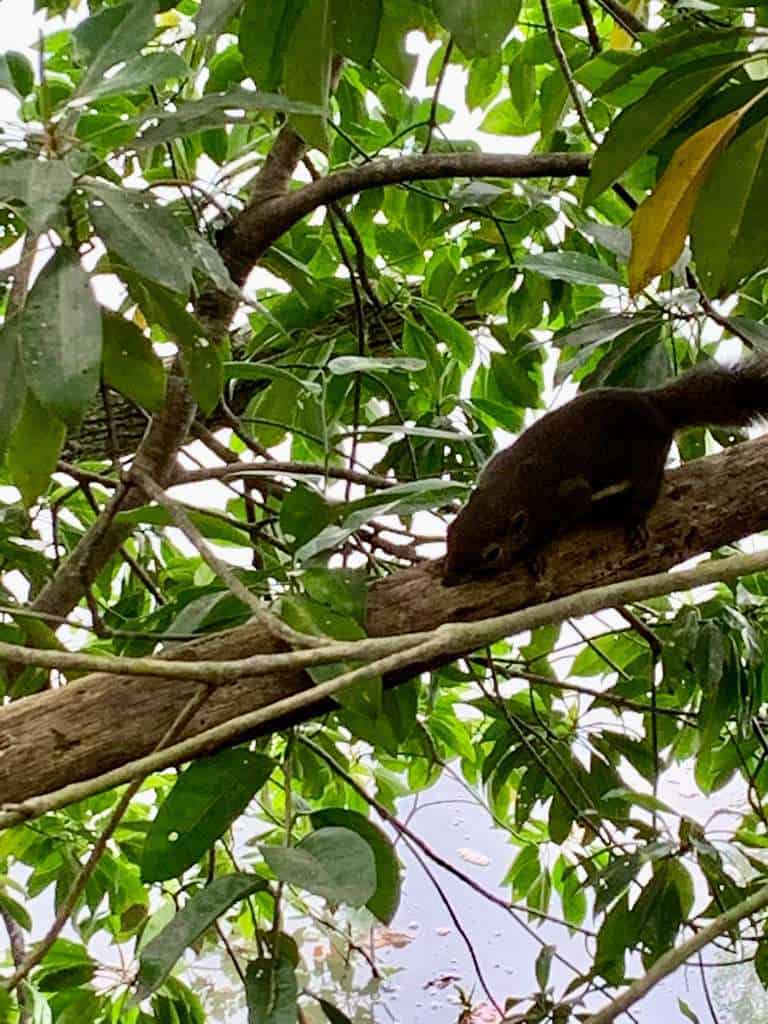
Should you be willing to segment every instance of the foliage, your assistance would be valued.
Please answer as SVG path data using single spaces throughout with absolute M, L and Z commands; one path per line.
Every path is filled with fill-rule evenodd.
M 189 517 L 203 536 L 231 555 L 239 578 L 253 593 L 280 600 L 283 620 L 303 632 L 350 641 L 365 636 L 368 584 L 425 556 L 503 431 L 516 432 L 549 397 L 549 386 L 653 386 L 720 349 L 766 349 L 768 226 L 763 207 L 768 168 L 768 5 L 731 2 L 666 5 L 651 29 L 633 40 L 597 2 L 343 0 L 89 0 L 63 23 L 68 1 L 38 2 L 43 30 L 35 55 L 0 53 L 0 93 L 19 109 L 0 146 L 0 246 L 11 269 L 0 274 L 0 583 L 4 642 L 140 656 L 168 643 L 240 625 L 249 611 L 175 531 L 172 513 L 157 503 L 110 508 L 121 485 L 119 457 L 136 447 L 148 415 L 164 416 L 174 380 L 183 374 L 198 408 L 197 434 L 219 460 L 251 460 L 260 473 L 198 490 Z M 564 986 L 549 974 L 556 948 L 545 942 L 527 980 L 533 994 L 495 993 L 521 1021 L 568 1020 L 625 985 L 699 925 L 766 883 L 765 745 L 757 716 L 766 699 L 766 579 L 715 588 L 696 604 L 661 598 L 639 608 L 640 632 L 615 616 L 576 628 L 547 626 L 388 690 L 377 676 L 343 694 L 334 713 L 144 780 L 75 902 L 70 923 L 14 993 L 0 992 L 2 1020 L 184 1022 L 218 1019 L 192 958 L 228 957 L 252 1023 L 362 1019 L 361 992 L 345 1003 L 341 985 L 316 989 L 300 938 L 305 923 L 354 957 L 362 929 L 390 925 L 400 902 L 397 799 L 430 788 L 450 763 L 514 847 L 503 883 L 510 902 L 595 934 L 589 967 Z M 120 799 L 114 789 L 0 833 L 0 914 L 23 946 L 33 927 L 28 902 L 44 892 L 59 910 Z M 459 83 L 450 102 L 479 114 L 480 130 L 512 150 L 591 156 L 590 176 L 470 178 L 426 173 L 427 162 L 480 150 L 475 139 L 455 138 L 446 83 Z M 268 204 L 283 187 L 365 169 L 372 158 L 389 157 L 391 170 L 269 230 Z M 110 556 L 69 607 L 38 603 L 84 535 L 111 519 L 120 533 Z M 673 770 L 716 802 L 726 784 L 749 809 L 705 823 L 665 799 Z M 7 663 L 1 676 L 5 703 L 47 688 L 50 673 Z M 758 921 L 744 946 L 765 985 L 768 942 Z M 417 31 L 434 100 L 416 89 L 410 32 Z M 119 947 L 127 968 L 106 982 L 99 955 L 108 941 Z M 681 459 L 700 456 L 712 440 L 696 429 L 679 441 Z M 311 148 L 311 158 L 284 158 L 299 135 Z M 313 668 L 315 682 L 337 675 L 339 664 Z M 404 157 L 415 162 L 405 181 L 394 170 Z M 110 742 L 120 748 L 121 705 Z M 364 989 L 377 998 L 380 973 Z

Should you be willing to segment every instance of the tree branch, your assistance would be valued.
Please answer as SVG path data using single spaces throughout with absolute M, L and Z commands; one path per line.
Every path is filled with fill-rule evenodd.
M 248 205 L 230 225 L 223 239 L 222 255 L 236 283 L 242 284 L 259 258 L 270 245 L 296 222 L 320 207 L 368 189 L 418 180 L 433 180 L 449 177 L 472 177 L 527 178 L 587 176 L 591 157 L 582 153 L 558 153 L 519 155 L 503 155 L 476 153 L 416 154 L 388 160 L 377 160 L 331 174 L 296 191 Z
M 710 551 L 768 526 L 768 436 L 707 458 L 697 460 L 668 474 L 661 498 L 649 517 L 649 542 L 643 551 L 628 550 L 621 527 L 577 530 L 545 548 L 546 570 L 535 582 L 523 565 L 497 578 L 446 589 L 441 584 L 439 563 L 432 562 L 395 573 L 371 587 L 368 605 L 368 636 L 382 637 L 419 632 L 429 635 L 445 622 L 460 622 L 461 642 L 448 644 L 433 658 L 393 669 L 385 683 L 392 686 L 424 669 L 447 662 L 461 649 L 470 650 L 487 642 L 488 633 L 472 632 L 472 622 L 648 573 L 658 573 L 693 556 Z M 199 684 L 186 676 L 149 683 L 144 676 L 92 675 L 60 689 L 24 698 L 0 710 L 0 802 L 16 802 L 115 770 L 147 756 L 169 722 Z M 192 750 L 177 751 L 176 757 L 200 756 L 252 734 L 273 731 L 337 706 L 332 701 L 312 702 L 304 692 L 313 685 L 303 670 L 286 668 L 257 675 L 243 673 L 234 684 L 218 687 L 185 732 L 185 739 L 207 734 Z M 174 661 L 221 661 L 286 652 L 284 646 L 255 622 L 173 650 Z M 534 608 L 500 628 L 525 629 L 540 623 Z M 565 615 L 585 614 L 595 606 L 576 600 L 561 607 Z M 113 743 L 115 708 L 130 708 L 130 714 L 120 714 L 120 744 Z M 613 590 L 611 600 L 620 604 L 632 599 L 631 590 Z M 114 785 L 126 779 L 117 773 L 104 784 Z M 290 658 L 312 658 L 312 652 L 293 652 Z M 671 577 L 667 585 L 673 590 L 683 582 Z M 422 637 L 406 637 L 409 646 Z M 314 698 L 324 693 L 314 687 Z

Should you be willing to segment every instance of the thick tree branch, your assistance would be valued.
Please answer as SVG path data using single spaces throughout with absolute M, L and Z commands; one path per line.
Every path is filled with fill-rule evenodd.
M 415 154 L 390 160 L 375 160 L 357 167 L 335 172 L 298 190 L 248 205 L 231 224 L 222 241 L 222 255 L 235 281 L 241 285 L 259 258 L 271 244 L 294 224 L 320 207 L 368 189 L 418 180 L 433 180 L 449 177 L 491 177 L 521 179 L 552 177 L 587 176 L 591 159 L 584 153 L 558 153 L 519 155 L 503 155 L 476 153 Z
M 448 621 L 472 622 L 593 587 L 660 571 L 768 527 L 768 436 L 672 471 L 649 521 L 649 542 L 643 551 L 628 551 L 621 528 L 581 529 L 547 548 L 545 573 L 535 582 L 522 566 L 496 579 L 446 589 L 441 585 L 438 562 L 398 572 L 371 587 L 367 630 L 372 637 L 431 630 Z M 146 677 L 93 675 L 67 687 L 19 700 L 0 711 L 0 802 L 18 802 L 31 795 L 53 791 L 69 783 L 95 776 L 147 755 L 198 684 L 189 679 L 147 681 Z M 188 727 L 185 736 L 193 736 L 306 689 L 312 685 L 303 671 L 286 669 L 257 676 L 244 675 L 236 684 L 217 689 Z M 286 649 L 255 623 L 173 650 L 174 659 L 196 661 L 234 659 Z M 328 704 L 276 719 L 271 711 L 259 731 L 271 731 L 332 706 Z M 391 685 L 413 675 L 414 667 L 393 672 L 386 680 Z M 415 666 L 420 669 L 446 661 L 445 655 Z M 215 740 L 200 753 L 216 750 L 224 741 Z

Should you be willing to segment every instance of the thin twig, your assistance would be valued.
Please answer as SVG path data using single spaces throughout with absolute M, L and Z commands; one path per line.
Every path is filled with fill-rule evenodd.
M 578 0 L 579 7 L 582 15 L 582 19 L 587 31 L 588 38 L 592 52 L 595 55 L 601 52 L 602 46 L 601 42 L 589 4 L 589 0 Z
M 539 0 L 548 36 L 553 50 L 564 77 L 580 123 L 587 137 L 594 145 L 598 145 L 598 140 L 588 120 L 584 106 L 566 54 L 562 46 L 557 29 L 554 23 L 549 5 L 549 0 Z
M 647 25 L 623 4 L 617 0 L 596 0 L 599 6 L 611 16 L 617 24 L 636 40 L 639 39 L 640 35 L 648 31 Z
M 660 982 L 720 935 L 729 931 L 742 920 L 768 907 L 768 884 L 752 895 L 716 917 L 690 938 L 662 955 L 644 975 L 629 985 L 626 990 L 599 1011 L 586 1019 L 585 1024 L 609 1024 L 636 1003 Z
M 453 36 L 448 41 L 438 75 L 430 106 L 430 110 L 427 127 L 427 137 L 423 151 L 425 154 L 429 152 L 432 144 L 434 131 L 437 125 L 437 118 L 439 99 L 440 94 L 449 62 L 452 55 L 454 44 Z

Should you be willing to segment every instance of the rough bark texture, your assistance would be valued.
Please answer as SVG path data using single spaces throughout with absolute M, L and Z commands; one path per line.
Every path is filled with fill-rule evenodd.
M 660 500 L 649 519 L 649 541 L 642 551 L 628 551 L 621 528 L 582 529 L 554 543 L 545 552 L 546 568 L 536 583 L 522 567 L 496 579 L 446 589 L 441 586 L 437 561 L 400 572 L 372 586 L 369 604 L 369 634 L 377 636 L 428 629 L 450 620 L 475 620 L 614 581 L 659 571 L 768 527 L 768 436 L 669 472 Z M 61 689 L 24 698 L 0 710 L 0 802 L 16 802 L 105 772 L 149 752 L 194 690 L 191 683 L 182 679 L 175 683 L 144 678 L 94 674 Z M 241 681 L 216 692 L 191 722 L 186 734 L 191 735 L 312 685 L 302 672 L 282 672 Z M 173 658 L 228 659 L 279 649 L 258 626 L 250 624 L 173 651 Z

